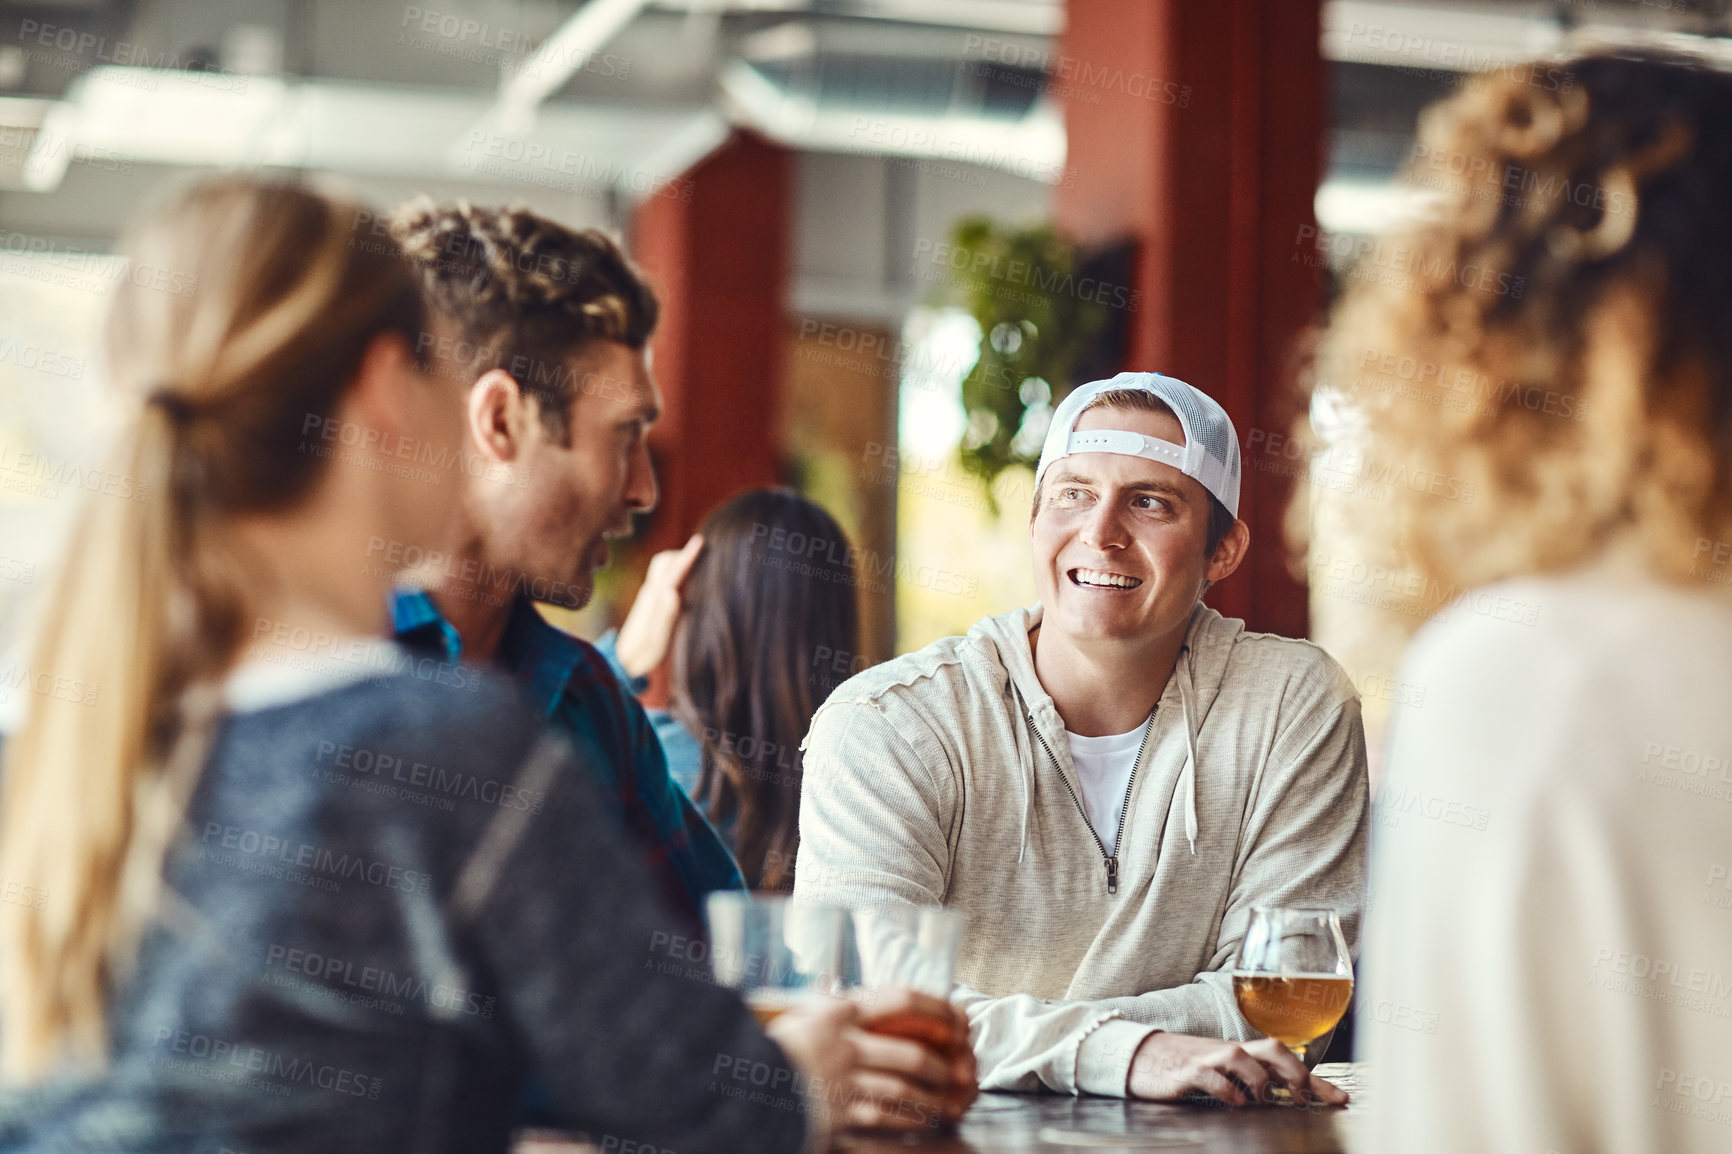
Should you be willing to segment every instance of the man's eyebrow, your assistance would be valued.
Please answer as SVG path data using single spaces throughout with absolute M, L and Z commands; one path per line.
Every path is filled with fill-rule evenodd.
M 1129 482 L 1119 487 L 1127 491 L 1155 493 L 1172 497 L 1184 503 L 1188 503 L 1185 491 L 1181 488 L 1168 482 L 1157 480 Z M 1069 483 L 1097 486 L 1102 484 L 1089 477 L 1072 470 L 1067 469 L 1056 471 L 1048 482 L 1051 486 Z
M 1170 483 L 1159 481 L 1144 481 L 1125 484 L 1122 488 L 1137 492 L 1151 492 L 1173 497 L 1182 502 L 1187 502 L 1187 496 L 1183 489 Z

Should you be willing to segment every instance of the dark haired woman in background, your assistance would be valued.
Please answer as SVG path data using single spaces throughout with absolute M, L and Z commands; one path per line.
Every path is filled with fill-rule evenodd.
M 823 508 L 790 489 L 746 491 L 712 512 L 685 548 L 656 555 L 620 634 L 603 637 L 600 647 L 634 691 L 642 692 L 648 674 L 672 649 L 671 709 L 651 712 L 674 778 L 691 794 L 727 838 L 752 889 L 792 891 L 800 803 L 801 744 L 814 712 L 842 677 L 834 674 L 834 655 L 858 652 L 857 574 L 845 532 Z

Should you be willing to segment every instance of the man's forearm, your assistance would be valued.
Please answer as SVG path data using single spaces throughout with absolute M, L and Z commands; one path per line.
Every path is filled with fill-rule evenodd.
M 1002 1090 L 1039 1090 L 1124 1096 L 1132 1058 L 1143 1040 L 1155 1030 L 1233 1039 L 1253 1036 L 1232 1004 L 1225 975 L 1205 975 L 1196 982 L 1140 995 L 1088 1001 L 1045 1001 L 1025 995 L 991 997 L 961 986 L 951 999 L 968 1010 L 982 1088 Z

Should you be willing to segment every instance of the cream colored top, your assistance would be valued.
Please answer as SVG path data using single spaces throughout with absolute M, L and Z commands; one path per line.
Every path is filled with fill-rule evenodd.
M 1491 587 L 1481 605 L 1521 604 L 1533 614 L 1463 610 L 1425 627 L 1399 676 L 1424 690 L 1423 706 L 1397 710 L 1387 772 L 1374 808 L 1372 867 L 1358 1006 L 1359 1055 L 1372 1063 L 1368 1117 L 1354 1148 L 1377 1154 L 1695 1153 L 1732 1151 L 1732 603 L 1718 594 L 1680 591 L 1605 564 L 1564 577 L 1513 581 Z

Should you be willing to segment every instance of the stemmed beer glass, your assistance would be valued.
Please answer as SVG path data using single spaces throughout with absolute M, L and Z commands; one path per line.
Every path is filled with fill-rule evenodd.
M 1336 1027 L 1351 1001 L 1353 984 L 1352 963 L 1337 915 L 1332 910 L 1260 907 L 1253 909 L 1232 975 L 1236 1003 L 1248 1023 L 1263 1034 L 1281 1041 L 1303 1062 L 1307 1046 Z

